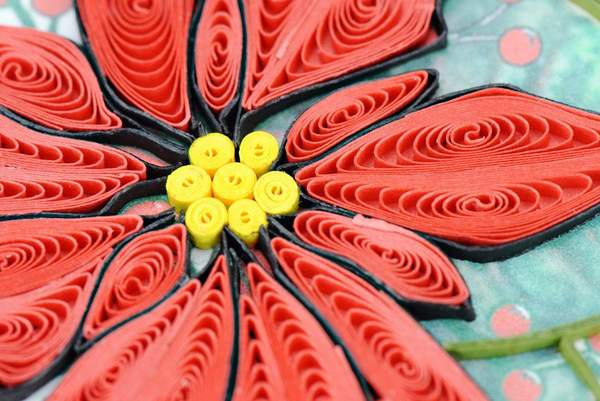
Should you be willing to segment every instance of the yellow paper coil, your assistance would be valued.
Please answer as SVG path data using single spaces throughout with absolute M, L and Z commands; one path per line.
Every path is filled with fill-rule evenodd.
M 218 170 L 214 176 L 212 189 L 214 197 L 222 201 L 227 206 L 240 199 L 252 199 L 253 195 L 253 189 L 256 182 L 256 176 L 253 170 L 246 166 L 240 163 L 229 163 Z
M 258 180 L 254 188 L 254 198 L 263 210 L 270 215 L 284 215 L 293 213 L 298 209 L 299 201 L 299 189 L 297 184 L 291 176 L 283 172 L 277 171 L 271 171 L 261 176 Z
M 278 155 L 279 149 L 279 145 L 277 139 L 272 135 L 264 131 L 254 131 L 245 136 L 241 142 L 239 150 L 239 156 L 240 162 L 251 168 L 258 177 L 270 170 L 271 167 Z
M 216 198 L 203 198 L 192 203 L 185 214 L 185 224 L 195 246 L 201 249 L 209 249 L 215 246 L 218 242 L 223 228 L 228 222 L 228 213 L 224 204 Z
M 178 212 L 187 210 L 191 203 L 201 198 L 210 197 L 212 193 L 211 188 L 211 178 L 205 170 L 197 166 L 187 165 L 178 168 L 169 175 L 167 179 L 166 186 L 168 201 Z
M 231 139 L 220 133 L 210 133 L 195 140 L 189 148 L 188 154 L 191 164 L 204 168 L 209 175 L 213 177 L 217 170 L 226 164 L 234 162 L 235 156 L 235 148 Z
M 246 199 L 236 200 L 230 207 L 228 211 L 229 227 L 232 231 L 234 233 L 248 245 L 252 247 L 256 244 L 259 234 L 259 230 L 261 226 L 267 226 L 267 219 L 266 214 L 254 200 Z

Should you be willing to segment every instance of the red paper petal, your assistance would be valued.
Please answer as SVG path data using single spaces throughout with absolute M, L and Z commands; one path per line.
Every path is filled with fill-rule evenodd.
M 134 105 L 158 119 L 178 129 L 187 130 L 190 119 L 190 107 L 188 99 L 186 54 L 187 50 L 187 37 L 194 4 L 193 0 L 178 1 L 176 7 L 172 2 L 164 1 L 77 0 L 80 16 L 92 49 L 102 71 L 121 95 Z
M 247 270 L 252 295 L 242 295 L 240 301 L 240 317 L 241 323 L 239 368 L 233 401 L 270 400 L 274 401 L 285 400 L 303 401 L 327 399 L 336 400 L 363 400 L 364 397 L 349 365 L 340 349 L 332 343 L 325 332 L 311 314 L 260 267 L 255 264 L 249 264 Z
M 346 270 L 322 258 L 308 252 L 280 238 L 274 238 L 271 243 L 284 272 L 338 333 L 354 357 L 359 368 L 382 399 L 414 401 L 423 400 L 456 401 L 460 400 L 471 401 L 488 399 L 451 357 L 405 312 L 389 298 Z
M 256 5 L 257 9 L 248 11 L 249 70 L 253 80 L 248 80 L 253 89 L 242 105 L 247 109 L 254 109 L 268 102 L 305 87 L 329 80 L 408 52 L 426 44 L 431 34 L 431 22 L 436 0 L 404 1 L 388 0 L 370 4 L 347 0 L 313 1 L 286 2 L 266 5 L 267 1 Z M 263 48 L 270 55 L 268 59 L 261 57 Z M 265 66 L 256 66 L 263 58 L 266 62 Z M 266 41 L 266 46 L 256 41 Z M 255 83 L 257 75 L 260 79 Z
M 298 214 L 294 222 L 294 230 L 300 239 L 314 246 L 340 255 L 354 262 L 379 279 L 402 297 L 411 300 L 440 304 L 459 306 L 469 299 L 469 290 L 456 269 L 447 257 L 438 249 L 414 233 L 396 226 L 378 228 L 355 224 L 352 219 L 330 213 L 315 211 L 309 211 Z
M 492 88 L 477 91 L 419 111 L 369 133 L 348 146 L 301 170 L 296 177 L 313 197 L 356 212 L 366 214 L 426 233 L 467 244 L 488 245 L 504 244 L 539 233 L 586 210 L 600 202 L 600 116 L 508 89 Z
M 410 104 L 424 91 L 428 82 L 428 73 L 424 71 L 417 71 L 357 85 L 336 92 L 313 105 L 297 119 L 289 131 L 285 147 L 288 161 L 293 162 L 300 162 L 309 160 L 320 155 L 345 139 L 376 122 L 396 113 Z
M 83 316 L 91 293 L 94 287 L 96 274 L 99 270 L 100 261 L 96 259 L 95 263 L 91 263 L 84 267 L 57 281 L 50 281 L 45 286 L 30 292 L 6 298 L 0 298 L 0 385 L 9 388 L 23 383 L 35 377 L 50 367 L 53 362 L 65 349 L 72 340 Z
M 240 76 L 242 53 L 242 25 L 240 12 L 237 0 L 205 0 L 195 42 L 196 74 L 199 89 L 208 106 L 215 112 L 219 112 L 229 105 L 237 93 Z
M 233 320 L 232 297 L 225 260 L 222 255 L 217 261 L 207 281 L 201 288 L 197 280 L 190 281 L 170 298 L 154 310 L 132 321 L 105 337 L 87 352 L 73 365 L 48 401 L 67 400 L 93 401 L 98 400 L 191 400 L 220 401 L 224 399 L 228 383 L 234 334 Z
M 130 318 L 164 298 L 182 277 L 185 271 L 187 240 L 185 225 L 177 224 L 164 229 L 145 233 L 139 236 L 126 245 L 112 261 L 103 275 L 101 284 L 97 291 L 83 327 L 83 334 L 86 339 L 91 339 L 107 329 Z
M 146 168 L 144 164 L 127 153 L 106 146 L 83 141 L 41 134 L 24 127 L 4 116 L 0 116 L 0 215 L 5 215 L 44 212 L 70 212 L 74 213 L 95 211 L 102 206 L 123 188 L 144 179 L 146 175 Z
M 78 131 L 95 130 L 108 130 L 121 127 L 121 120 L 107 108 L 95 76 L 85 57 L 75 45 L 58 35 L 29 29 L 0 26 L 0 92 L 0 105 L 5 107 L 30 120 L 53 129 Z
M 119 216 L 67 219 L 54 219 L 46 218 L 9 220 L 0 222 L 0 298 L 17 295 L 38 288 L 77 270 L 97 265 L 99 261 L 108 255 L 112 248 L 127 236 L 141 229 L 143 223 L 140 217 L 132 215 Z

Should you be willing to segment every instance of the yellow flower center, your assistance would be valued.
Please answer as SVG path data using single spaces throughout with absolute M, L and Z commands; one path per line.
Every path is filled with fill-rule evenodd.
M 258 238 L 260 227 L 267 226 L 267 215 L 278 215 L 294 213 L 298 209 L 299 197 L 299 189 L 294 179 L 286 173 L 277 171 L 269 171 L 278 156 L 279 146 L 275 137 L 264 131 L 255 131 L 245 136 L 240 145 L 238 157 L 241 162 L 235 162 L 235 148 L 233 142 L 225 135 L 218 133 L 211 133 L 195 140 L 188 151 L 191 164 L 178 168 L 169 175 L 166 186 L 169 203 L 179 212 L 185 212 L 185 223 L 195 246 L 202 249 L 213 248 L 218 242 L 225 224 L 249 246 L 254 246 Z

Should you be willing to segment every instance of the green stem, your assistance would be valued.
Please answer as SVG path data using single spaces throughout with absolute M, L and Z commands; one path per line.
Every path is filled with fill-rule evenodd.
M 545 348 L 557 347 L 562 337 L 567 336 L 578 338 L 588 337 L 596 333 L 600 333 L 600 315 L 568 324 L 563 325 L 550 329 L 533 333 L 501 339 L 486 340 L 463 342 L 450 343 L 445 345 L 446 350 L 452 355 L 459 360 L 472 359 L 480 359 L 507 356 L 533 351 Z
M 558 346 L 559 350 L 563 357 L 570 366 L 577 376 L 589 389 L 597 400 L 600 400 L 600 385 L 593 371 L 582 356 L 576 349 L 574 344 L 578 337 L 565 336 L 560 341 Z
M 26 27 L 35 27 L 35 24 L 29 13 L 22 5 L 20 0 L 11 0 L 9 4 L 13 9 L 15 13 L 19 19 L 21 24 Z
M 598 0 L 570 0 L 588 12 L 594 17 L 599 20 L 600 20 L 600 1 Z

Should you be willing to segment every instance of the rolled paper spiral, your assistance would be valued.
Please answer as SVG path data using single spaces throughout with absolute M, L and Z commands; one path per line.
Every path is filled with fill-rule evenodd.
M 600 116 L 509 89 L 489 88 L 472 92 L 409 114 L 401 119 L 370 132 L 342 149 L 300 170 L 295 176 L 310 196 L 337 206 L 462 244 L 486 246 L 506 244 L 540 233 L 600 203 Z
M 122 97 L 136 107 L 177 129 L 184 130 L 188 129 L 191 116 L 187 84 L 187 36 L 194 5 L 194 0 L 181 0 L 176 8 L 169 2 L 159 1 L 90 0 L 76 0 L 80 17 L 91 47 L 101 70 Z
M 176 224 L 161 230 L 150 231 L 139 236 L 127 244 L 110 263 L 103 275 L 101 283 L 95 295 L 86 317 L 83 328 L 83 336 L 89 340 L 110 328 L 128 319 L 163 299 L 175 286 L 185 273 L 187 238 L 185 226 L 181 224 Z
M 102 93 L 95 76 L 86 58 L 74 44 L 57 35 L 30 29 L 0 26 L 0 92 L 0 105 L 7 108 L 23 117 L 46 127 L 58 130 L 79 131 L 109 130 L 121 127 L 122 123 L 119 117 L 112 113 L 104 102 Z
M 356 401 L 365 399 L 349 365 L 344 356 L 311 314 L 291 294 L 286 291 L 257 264 L 248 264 L 247 269 L 251 294 L 240 296 L 240 318 L 239 357 L 236 387 L 232 401 L 275 400 L 341 400 Z
M 241 163 L 246 165 L 252 169 L 258 177 L 270 170 L 278 156 L 279 152 L 279 144 L 276 138 L 267 132 L 263 131 L 254 131 L 244 136 L 240 144 L 239 151 L 239 158 Z
M 249 246 L 254 246 L 258 239 L 260 227 L 267 227 L 267 219 L 266 214 L 256 201 L 249 199 L 239 199 L 229 206 L 228 213 L 228 226 L 233 232 Z
M 427 71 L 417 71 L 352 86 L 338 91 L 313 105 L 298 118 L 289 130 L 285 147 L 287 158 L 290 162 L 303 162 L 314 158 L 324 153 L 352 135 L 385 118 L 400 111 L 410 105 L 423 93 L 427 86 L 429 77 Z
M 203 168 L 193 165 L 186 165 L 176 169 L 167 177 L 166 188 L 169 204 L 174 207 L 177 211 L 186 211 L 193 202 L 200 199 L 212 196 L 212 185 L 211 178 Z
M 203 198 L 196 201 L 190 206 L 185 215 L 185 224 L 195 246 L 201 249 L 209 249 L 213 247 L 218 243 L 222 231 L 228 220 L 228 211 L 224 204 L 216 198 Z
M 0 215 L 11 215 L 36 212 L 64 212 L 79 213 L 96 211 L 122 189 L 141 180 L 146 178 L 146 167 L 141 161 L 127 153 L 107 146 L 88 142 L 42 134 L 29 129 L 4 116 L 0 116 Z
M 142 218 L 134 215 L 99 217 L 71 219 L 48 218 L 7 220 L 0 222 L 0 299 L 28 292 L 60 278 L 67 274 L 97 263 L 108 255 L 114 246 L 128 236 L 140 230 L 143 224 Z
M 32 291 L 12 296 L 0 298 L 0 370 L 0 386 L 6 388 L 14 388 L 35 378 L 46 371 L 63 355 L 76 333 L 87 306 L 100 267 L 97 259 L 94 264 L 90 263 L 58 280 L 48 282 L 43 286 Z
M 166 301 L 148 313 L 129 322 L 103 338 L 72 365 L 58 386 L 49 397 L 47 401 L 70 400 L 92 401 L 109 400 L 180 400 L 185 399 L 215 401 L 225 399 L 230 371 L 234 337 L 233 304 L 228 272 L 222 255 L 213 267 L 207 280 L 202 287 L 197 280 L 191 280 Z
M 294 232 L 303 241 L 318 248 L 337 254 L 350 260 L 380 280 L 404 299 L 446 305 L 459 306 L 465 303 L 470 295 L 468 288 L 453 264 L 441 251 L 419 236 L 400 227 L 365 219 L 356 220 L 330 213 L 317 211 L 307 211 L 299 214 L 294 221 Z
M 262 0 L 248 10 L 248 75 L 252 78 L 247 80 L 253 91 L 246 89 L 243 106 L 247 110 L 253 110 L 269 102 L 304 88 L 327 81 L 406 53 L 427 45 L 436 35 L 430 23 L 435 9 L 435 0 L 409 1 L 386 0 L 369 4 L 343 0 L 325 1 L 311 0 L 291 2 L 286 1 L 276 5 Z
M 215 174 L 213 181 L 213 196 L 223 202 L 227 207 L 237 200 L 244 199 L 253 199 L 253 191 L 256 181 L 256 175 L 252 169 L 245 165 L 240 163 L 230 163 L 220 168 Z
M 263 210 L 270 215 L 284 215 L 293 213 L 298 209 L 299 203 L 299 189 L 297 184 L 291 176 L 283 172 L 277 171 L 272 171 L 265 174 L 259 178 L 254 188 L 254 198 Z
M 210 133 L 195 140 L 190 147 L 188 152 L 189 158 L 191 164 L 202 168 L 208 172 L 212 178 L 217 170 L 225 165 L 235 161 L 235 147 L 232 140 L 226 136 L 220 133 Z
M 232 102 L 238 91 L 241 67 L 243 34 L 240 11 L 237 0 L 205 0 L 203 6 L 201 17 L 195 39 L 195 70 L 197 83 L 203 98 L 212 111 L 218 113 Z
M 302 294 L 312 303 L 340 337 L 353 356 L 360 370 L 374 389 L 380 399 L 419 401 L 423 400 L 462 400 L 466 401 L 487 400 L 485 395 L 454 360 L 407 313 L 388 297 L 348 271 L 281 238 L 273 238 L 272 245 L 282 269 Z

